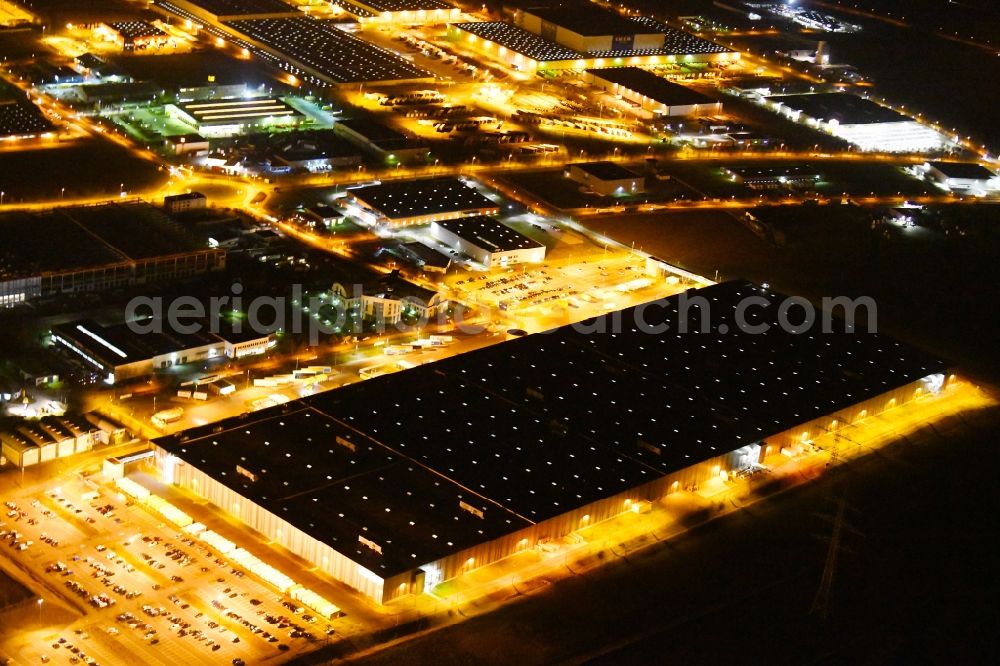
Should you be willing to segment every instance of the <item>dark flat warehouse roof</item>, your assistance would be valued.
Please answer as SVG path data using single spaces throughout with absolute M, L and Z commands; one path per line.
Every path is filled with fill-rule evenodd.
M 616 84 L 659 103 L 669 106 L 682 106 L 696 104 L 714 104 L 715 100 L 684 86 L 674 83 L 647 70 L 636 67 L 617 67 L 602 69 L 589 69 L 585 71 L 590 74 L 608 82 Z
M 135 259 L 144 259 L 205 250 L 203 246 L 174 223 L 164 214 L 147 203 L 124 203 L 57 208 L 47 211 L 1 213 L 0 221 L 0 278 L 21 277 L 120 263 Z
M 377 81 L 393 81 L 428 78 L 432 75 L 394 52 L 348 33 L 321 21 L 302 17 L 289 18 L 226 21 L 226 25 L 251 39 L 259 42 L 297 64 L 306 66 L 338 83 Z
M 543 247 L 543 245 L 488 216 L 473 216 L 442 221 L 435 223 L 465 240 L 489 252 L 508 252 L 516 250 Z
M 525 9 L 524 12 L 538 17 L 543 20 L 584 36 L 652 34 L 661 32 L 656 28 L 632 21 L 616 12 L 587 3 L 567 6 L 544 7 Z
M 458 178 L 449 176 L 431 178 L 383 182 L 379 184 L 350 190 L 351 196 L 377 210 L 390 219 L 402 219 L 421 216 L 468 211 L 496 209 L 498 205 Z
M 600 161 L 598 162 L 576 163 L 567 164 L 567 167 L 575 167 L 582 170 L 600 180 L 609 181 L 638 178 L 639 175 L 623 166 L 614 162 L 608 161 Z
M 951 178 L 988 180 L 996 177 L 998 175 L 982 165 L 974 163 L 942 162 L 930 162 L 929 165 L 937 170 L 945 176 Z
M 112 22 L 108 25 L 126 39 L 132 39 L 155 36 L 166 36 L 165 32 L 153 24 L 146 21 L 137 20 L 131 21 Z
M 766 98 L 773 103 L 781 103 L 791 109 L 800 111 L 809 117 L 828 122 L 835 119 L 839 124 L 868 124 L 911 121 L 909 117 L 874 102 L 850 93 L 830 92 L 773 96 Z
M 548 62 L 579 59 L 587 57 L 572 49 L 563 46 L 555 42 L 541 37 L 520 27 L 501 21 L 454 23 L 454 27 L 461 30 L 504 47 L 539 62 Z
M 431 11 L 436 10 L 451 10 L 453 6 L 441 0 L 357 0 L 352 4 L 357 4 L 382 12 L 420 11 L 421 10 Z
M 279 14 L 286 13 L 291 16 L 298 15 L 294 7 L 279 0 L 186 0 L 191 4 L 201 8 L 215 16 L 259 15 L 264 14 Z
M 857 403 L 945 368 L 943 362 L 885 336 L 859 333 L 789 333 L 774 327 L 759 336 L 739 331 L 733 313 L 746 296 L 763 296 L 767 305 L 750 308 L 750 324 L 775 323 L 782 296 L 740 281 L 692 291 L 710 306 L 710 332 L 678 334 L 680 295 L 622 311 L 596 321 L 622 321 L 620 332 L 594 330 L 594 320 L 514 340 L 314 396 L 295 403 L 157 440 L 157 444 L 382 576 L 390 576 L 615 494 Z M 669 323 L 670 332 L 649 334 L 633 323 L 639 310 L 648 324 Z M 359 534 L 383 546 L 381 556 L 358 542 Z M 693 307 L 685 319 L 694 331 L 702 315 Z M 482 520 L 457 506 L 460 500 L 482 511 Z M 234 472 L 237 464 L 258 476 L 257 482 Z
M 103 326 L 90 319 L 82 319 L 52 326 L 52 332 L 73 343 L 107 366 L 112 367 L 150 359 L 155 356 L 179 352 L 219 342 L 219 338 L 206 330 L 189 333 L 181 333 L 171 329 L 167 322 L 138 321 L 135 330 L 126 323 Z

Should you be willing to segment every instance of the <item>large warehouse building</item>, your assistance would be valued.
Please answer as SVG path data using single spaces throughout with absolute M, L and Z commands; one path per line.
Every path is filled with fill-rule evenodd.
M 369 224 L 384 224 L 394 227 L 422 224 L 475 215 L 493 215 L 499 212 L 499 205 L 482 194 L 462 179 L 450 176 L 443 176 L 420 179 L 393 181 L 348 190 L 348 198 L 352 203 L 351 212 L 361 220 Z
M 545 246 L 512 229 L 493 218 L 485 216 L 474 216 L 431 223 L 431 233 L 433 237 L 454 249 L 463 252 L 488 268 L 526 263 L 541 263 L 545 257 Z
M 460 9 L 440 0 L 333 0 L 333 4 L 352 16 L 360 23 L 411 25 L 422 24 L 438 24 L 458 20 L 461 15 Z
M 200 363 L 225 358 L 236 358 L 265 353 L 275 344 L 274 334 L 240 329 L 236 330 L 230 325 L 216 325 L 214 333 L 206 322 L 203 330 L 189 333 L 172 330 L 164 323 L 147 321 L 103 326 L 91 320 L 77 320 L 53 326 L 51 331 L 54 342 L 79 357 L 100 374 L 106 383 L 112 384 L 126 379 L 151 375 L 157 371 L 189 363 Z
M 279 127 L 289 127 L 296 126 L 307 117 L 280 99 L 264 97 L 252 98 L 228 99 L 171 104 L 166 107 L 168 115 L 190 125 L 201 137 L 212 138 L 227 137 L 253 131 L 269 131 Z
M 328 22 L 306 17 L 292 5 L 278 0 L 156 0 L 156 7 L 167 14 L 178 17 L 192 25 L 199 25 L 215 37 L 230 42 L 294 76 L 300 82 L 318 87 L 371 81 L 390 82 L 423 80 L 432 81 L 434 75 L 418 67 L 394 52 L 339 29 Z
M 518 24 L 499 22 L 454 23 L 449 28 L 449 37 L 468 47 L 522 71 L 663 65 L 675 63 L 732 61 L 740 59 L 739 52 L 676 29 L 646 17 L 626 16 L 588 4 L 571 10 L 546 8 L 526 10 L 518 15 Z
M 11 212 L 0 216 L 0 307 L 15 306 L 38 298 L 66 293 L 94 292 L 135 285 L 185 278 L 225 268 L 226 250 L 207 248 L 152 206 L 139 202 L 118 202 L 101 205 L 59 208 L 44 212 Z
M 829 92 L 770 96 L 765 99 L 771 108 L 795 121 L 804 123 L 838 137 L 866 151 L 893 152 L 922 152 L 939 150 L 949 145 L 948 139 L 933 129 L 922 124 L 914 119 L 875 102 L 849 93 Z
M 629 510 L 635 505 L 751 467 L 784 449 L 797 452 L 821 433 L 842 428 L 942 387 L 947 381 L 943 362 L 882 335 L 850 332 L 791 331 L 780 326 L 784 296 L 747 283 L 735 282 L 711 286 L 542 334 L 531 335 L 256 413 L 155 440 L 155 461 L 165 481 L 201 496 L 325 572 L 379 602 L 431 589 L 439 582 Z M 766 330 L 741 327 L 741 311 L 749 324 Z
M 649 71 L 636 67 L 616 67 L 601 69 L 586 69 L 584 80 L 606 91 L 637 103 L 645 110 L 664 116 L 714 115 L 722 112 L 722 103 L 690 88 L 672 82 Z

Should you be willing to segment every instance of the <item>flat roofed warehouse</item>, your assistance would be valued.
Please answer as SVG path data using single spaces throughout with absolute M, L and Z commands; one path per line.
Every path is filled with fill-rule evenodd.
M 39 108 L 27 100 L 0 100 L 0 138 L 27 137 L 51 131 L 54 127 L 43 114 Z
M 339 6 L 363 23 L 433 24 L 457 20 L 462 12 L 456 7 L 440 0 L 338 0 L 333 3 Z
M 208 126 L 255 123 L 265 119 L 284 120 L 300 120 L 303 115 L 279 99 L 273 98 L 251 98 L 236 100 L 223 100 L 183 103 L 175 106 L 186 115 L 191 123 L 199 127 Z
M 150 22 L 138 21 L 128 21 L 112 22 L 107 25 L 127 41 L 132 41 L 146 37 L 157 37 L 166 36 L 165 32 Z
M 170 0 L 173 4 L 197 17 L 208 20 L 221 21 L 234 19 L 294 17 L 299 15 L 298 11 L 292 6 L 280 0 Z
M 677 116 L 699 114 L 717 114 L 722 112 L 722 103 L 687 87 L 672 82 L 649 71 L 636 67 L 616 67 L 603 69 L 587 69 L 585 78 L 597 86 L 604 86 L 608 91 L 639 103 L 645 109 L 668 116 Z
M 620 513 L 639 501 L 658 499 L 672 491 L 756 465 L 765 454 L 798 447 L 820 433 L 873 415 L 945 385 L 943 362 L 883 335 L 846 332 L 791 332 L 779 326 L 782 295 L 742 282 L 716 285 L 543 334 L 533 335 L 349 386 L 246 418 L 236 418 L 155 441 L 157 462 L 166 480 L 206 497 L 283 546 L 378 601 L 432 588 L 437 582 Z M 760 301 L 746 312 L 749 324 L 771 327 L 754 335 L 737 326 L 737 308 L 750 296 Z M 678 333 L 682 320 L 693 332 Z
M 431 234 L 439 240 L 469 255 L 487 267 L 520 263 L 538 263 L 544 260 L 546 249 L 544 245 L 487 216 L 474 216 L 441 221 L 432 223 Z
M 347 196 L 362 207 L 360 214 L 362 218 L 371 223 L 386 222 L 394 226 L 426 223 L 463 216 L 496 214 L 499 210 L 499 205 L 462 180 L 451 175 L 413 180 L 389 181 L 374 185 L 349 190 Z
M 394 53 L 322 22 L 307 18 L 288 18 L 284 19 L 232 20 L 223 24 L 263 47 L 285 57 L 295 66 L 321 79 L 333 84 L 373 81 L 399 81 L 433 79 L 432 75 Z
M 936 131 L 899 112 L 853 94 L 837 92 L 767 96 L 766 103 L 779 113 L 797 121 L 803 121 L 866 150 L 874 150 L 890 152 L 921 152 L 941 149 L 949 145 L 948 139 Z
M 441 0 L 350 0 L 355 4 L 361 5 L 378 12 L 392 12 L 430 10 L 451 10 L 453 6 Z
M 835 121 L 841 124 L 867 124 L 909 121 L 908 117 L 894 110 L 853 94 L 837 92 L 829 93 L 814 93 L 772 96 L 767 99 L 773 103 L 784 105 L 790 109 L 801 112 L 810 117 L 828 122 Z
M 428 152 L 426 144 L 422 141 L 402 133 L 382 123 L 362 118 L 346 118 L 337 121 L 334 127 L 334 131 L 354 143 L 380 156 L 392 155 L 399 160 Z
M 581 53 L 539 36 L 520 27 L 504 22 L 474 22 L 470 23 L 457 23 L 453 27 L 470 35 L 480 38 L 539 62 L 543 63 L 562 60 L 573 61 L 584 57 Z
M 737 56 L 734 50 L 670 27 L 656 20 L 640 16 L 631 17 L 623 15 L 614 10 L 587 3 L 565 6 L 529 8 L 517 14 L 517 23 L 529 31 L 567 47 L 594 57 L 626 57 L 644 55 L 681 55 L 711 59 L 724 54 L 728 58 Z
M 541 20 L 567 29 L 584 36 L 622 35 L 635 35 L 644 26 L 631 21 L 616 11 L 587 3 L 568 6 L 538 7 L 526 9 L 524 13 L 536 16 Z M 658 29 L 650 29 L 642 31 L 651 34 L 659 33 Z
M 503 22 L 451 23 L 448 33 L 449 38 L 494 59 L 504 62 L 519 70 L 532 71 L 540 69 L 581 69 L 622 65 L 626 63 L 641 66 L 656 66 L 679 62 L 679 57 L 686 61 L 723 61 L 739 59 L 739 54 L 731 50 L 682 32 L 674 30 L 667 34 L 657 33 L 647 43 L 623 42 L 617 44 L 603 39 L 588 51 L 573 47 L 572 43 L 559 43 L 551 32 L 532 31 L 523 27 Z
M 225 251 L 208 249 L 159 211 L 147 204 L 130 202 L 90 206 L 59 208 L 44 212 L 17 212 L 0 214 L 0 307 L 19 304 L 37 297 L 69 292 L 98 291 L 142 282 L 147 283 L 190 276 L 225 267 Z

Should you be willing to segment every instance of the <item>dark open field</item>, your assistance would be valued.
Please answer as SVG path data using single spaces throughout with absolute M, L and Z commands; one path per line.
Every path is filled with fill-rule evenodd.
M 60 200 L 62 186 L 66 188 L 65 199 L 117 196 L 122 182 L 127 192 L 137 193 L 166 181 L 166 174 L 158 171 L 155 164 L 137 157 L 118 145 L 105 140 L 87 139 L 64 146 L 34 150 L 0 151 L 0 182 L 5 193 L 4 204 Z M 32 174 L 32 178 L 25 178 L 23 174 Z
M 792 208 L 782 226 L 790 241 L 783 248 L 764 242 L 730 216 L 719 212 L 699 212 L 590 218 L 586 224 L 628 246 L 632 243 L 663 258 L 713 278 L 717 269 L 722 277 L 742 277 L 770 284 L 778 290 L 817 299 L 827 296 L 872 296 L 878 304 L 879 329 L 962 363 L 970 371 L 982 373 L 992 380 L 1000 378 L 1000 353 L 995 344 L 1000 337 L 1000 325 L 992 310 L 1000 295 L 1000 239 L 993 224 L 980 233 L 958 238 L 941 236 L 922 229 L 896 233 L 889 240 L 870 231 L 867 211 L 849 205 Z M 1000 210 L 993 206 L 979 214 L 993 214 L 1000 222 Z
M 274 80 L 259 63 L 249 60 L 242 60 L 218 51 L 200 51 L 195 53 L 168 54 L 152 56 L 146 55 L 121 55 L 111 58 L 113 62 L 131 74 L 138 80 L 150 80 L 168 88 L 191 87 L 210 84 L 209 77 L 214 77 L 214 84 L 227 85 L 243 83 L 254 86 L 262 84 L 275 84 Z

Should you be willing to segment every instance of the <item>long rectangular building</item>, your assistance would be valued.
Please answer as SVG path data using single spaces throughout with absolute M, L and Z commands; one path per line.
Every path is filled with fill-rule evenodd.
M 939 150 L 949 145 L 949 140 L 937 131 L 906 115 L 866 98 L 843 92 L 826 92 L 769 96 L 765 100 L 766 105 L 780 114 L 838 137 L 866 151 L 901 152 L 922 152 Z
M 65 293 L 90 292 L 188 277 L 225 268 L 226 250 L 206 248 L 151 205 L 140 202 L 116 202 L 101 205 L 58 208 L 44 212 L 11 212 L 0 216 L 0 308 L 15 306 L 37 298 Z
M 781 326 L 784 296 L 742 281 L 703 288 L 541 334 L 531 335 L 245 416 L 161 438 L 154 443 L 157 466 L 166 481 L 204 497 L 270 539 L 378 602 L 431 589 L 439 582 L 629 510 L 638 503 L 755 466 L 766 455 L 801 447 L 813 437 L 862 420 L 946 385 L 944 362 L 880 334 L 798 331 Z
M 683 85 L 677 84 L 644 69 L 629 66 L 586 70 L 585 80 L 612 93 L 640 104 L 642 108 L 664 116 L 684 116 L 700 114 L 718 114 L 722 112 L 722 103 Z
M 722 62 L 739 60 L 739 53 L 671 28 L 671 34 L 659 34 L 660 46 L 656 48 L 612 47 L 606 50 L 582 51 L 557 41 L 550 31 L 532 31 L 518 25 L 499 21 L 452 23 L 448 28 L 449 39 L 520 71 L 600 68 L 630 66 L 656 66 L 688 62 Z
M 486 267 L 507 266 L 522 263 L 540 263 L 544 260 L 546 249 L 544 245 L 487 216 L 475 216 L 434 222 L 431 226 L 431 235 L 447 245 L 468 255 Z
M 378 184 L 348 190 L 348 198 L 354 205 L 352 212 L 360 219 L 371 224 L 385 224 L 394 227 L 422 224 L 475 215 L 491 215 L 499 212 L 499 205 L 478 191 L 464 180 L 449 175 L 419 179 L 383 182 Z

